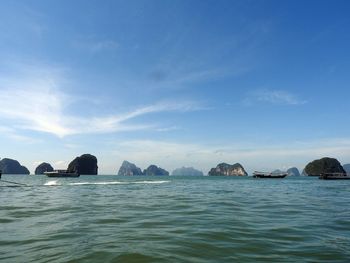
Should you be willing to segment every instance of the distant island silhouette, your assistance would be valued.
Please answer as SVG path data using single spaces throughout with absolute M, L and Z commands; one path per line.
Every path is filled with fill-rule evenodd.
M 350 173 L 350 164 L 346 164 L 342 165 L 336 158 L 324 157 L 323 158 L 314 160 L 308 163 L 303 170 L 302 175 L 307 176 L 318 176 L 323 173 Z M 72 173 L 78 173 L 82 175 L 98 175 L 98 161 L 96 156 L 89 154 L 83 154 L 70 162 L 67 168 L 67 172 Z M 124 160 L 116 174 L 120 176 L 139 176 L 143 175 L 152 176 L 169 176 L 170 174 L 168 171 L 156 165 L 152 164 L 142 171 L 141 169 L 131 162 Z M 219 163 L 215 168 L 211 168 L 206 175 L 213 176 L 247 176 L 248 174 L 243 166 L 239 163 L 230 164 L 226 163 Z M 0 169 L 3 174 L 30 174 L 29 170 L 18 161 L 10 158 L 4 158 L 0 160 Z M 181 167 L 174 170 L 171 175 L 176 176 L 204 176 L 203 172 L 192 167 Z M 40 175 L 54 170 L 53 166 L 47 162 L 43 162 L 36 167 L 34 174 Z M 299 176 L 301 175 L 299 171 L 296 167 L 291 167 L 285 171 L 290 176 Z M 278 169 L 272 172 L 284 172 Z

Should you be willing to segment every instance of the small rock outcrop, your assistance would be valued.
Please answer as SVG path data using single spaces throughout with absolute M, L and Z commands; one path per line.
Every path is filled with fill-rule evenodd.
M 192 167 L 181 167 L 183 168 L 178 168 L 173 171 L 172 174 L 174 176 L 203 176 L 203 172 L 196 169 Z
M 212 168 L 209 172 L 208 175 L 213 176 L 245 176 L 249 175 L 247 173 L 241 164 L 237 163 L 232 165 L 225 163 L 221 163 L 217 165 L 216 168 Z
M 30 174 L 29 170 L 24 166 L 23 166 L 16 160 L 11 159 L 7 158 L 3 158 L 5 159 L 0 160 L 0 169 L 2 172 L 2 174 Z
M 82 175 L 97 175 L 98 172 L 97 159 L 96 157 L 90 154 L 84 154 L 79 157 L 77 157 L 68 165 L 67 172 L 70 173 L 78 173 Z
M 157 165 L 150 165 L 148 168 L 143 171 L 144 176 L 145 175 L 149 175 L 154 176 L 163 175 L 168 176 L 169 174 L 169 172 L 161 168 L 156 166 Z
M 350 164 L 347 164 L 343 165 L 344 170 L 348 173 L 350 174 Z
M 305 170 L 304 168 L 305 172 L 308 176 L 318 176 L 323 173 L 345 173 L 345 171 L 342 166 L 338 160 L 334 158 L 325 157 L 320 159 L 311 162 L 306 165 Z
M 35 175 L 40 175 L 45 173 L 43 172 L 50 172 L 54 170 L 52 166 L 48 163 L 47 163 L 44 162 L 37 166 L 37 168 L 35 170 Z
M 300 172 L 299 171 L 296 167 L 291 167 L 293 168 L 289 168 L 287 171 L 288 176 L 300 176 Z
M 136 166 L 136 165 L 125 160 L 122 164 L 118 172 L 118 175 L 121 176 L 130 176 L 139 175 L 143 175 L 143 174 L 140 168 Z

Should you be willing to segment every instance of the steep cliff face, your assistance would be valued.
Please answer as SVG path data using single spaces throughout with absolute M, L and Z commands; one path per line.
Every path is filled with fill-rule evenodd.
M 16 160 L 11 159 L 7 158 L 5 158 L 0 161 L 0 170 L 1 170 L 3 174 L 30 174 L 29 170 L 24 166 L 23 166 Z
M 38 166 L 37 167 L 35 170 L 35 174 L 38 175 L 43 174 L 45 172 L 49 172 L 53 171 L 53 167 L 48 163 L 44 163 L 46 162 L 42 163 Z
M 310 176 L 318 176 L 323 173 L 345 173 L 345 171 L 342 166 L 338 160 L 334 158 L 325 157 L 320 159 L 311 162 L 307 164 L 304 170 L 307 175 Z
M 287 171 L 288 176 L 300 176 L 300 172 L 299 171 L 296 167 L 291 167 L 293 168 L 289 168 Z
M 84 154 L 79 157 L 76 157 L 69 165 L 67 169 L 68 174 L 69 173 L 78 173 L 82 175 L 97 175 L 98 172 L 97 159 L 96 157 L 90 154 Z
M 193 168 L 194 167 L 181 167 L 183 168 L 178 168 L 173 171 L 172 174 L 174 176 L 203 176 L 203 172 Z
M 161 168 L 156 166 L 157 165 L 151 165 L 146 169 L 144 170 L 143 174 L 146 175 L 165 175 L 165 176 L 169 175 L 169 172 Z
M 123 162 L 118 172 L 118 175 L 123 176 L 144 175 L 143 174 L 141 170 L 141 169 L 134 164 L 127 161 L 123 161 Z
M 212 168 L 209 172 L 208 175 L 213 176 L 245 176 L 249 175 L 247 173 L 241 164 L 237 163 L 232 165 L 225 163 L 221 163 L 217 165 L 216 168 Z

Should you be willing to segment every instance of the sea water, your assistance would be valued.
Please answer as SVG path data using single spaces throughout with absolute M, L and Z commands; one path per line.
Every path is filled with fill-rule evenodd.
M 6 183 L 0 182 L 0 261 L 5 262 L 350 262 L 350 181 L 326 181 L 308 177 L 291 177 L 283 179 L 256 179 L 249 177 L 205 177 L 139 176 L 129 177 L 107 176 L 82 176 L 78 178 L 62 178 L 58 179 L 36 176 L 3 175 L 3 179 L 26 184 L 30 187 L 5 187 Z

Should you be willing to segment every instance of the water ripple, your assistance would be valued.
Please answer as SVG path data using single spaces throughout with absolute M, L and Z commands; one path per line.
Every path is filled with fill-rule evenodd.
M 141 177 L 133 178 L 100 176 L 54 181 L 38 176 L 20 180 L 33 187 L 1 188 L 0 223 L 1 227 L 0 244 L 0 261 L 7 262 L 262 262 L 347 262 L 350 257 L 350 213 L 348 209 L 350 198 L 350 184 L 346 182 L 332 182 L 328 184 L 316 178 L 294 178 L 274 181 L 256 180 L 249 178 L 197 178 L 167 177 L 165 181 L 150 177 Z

